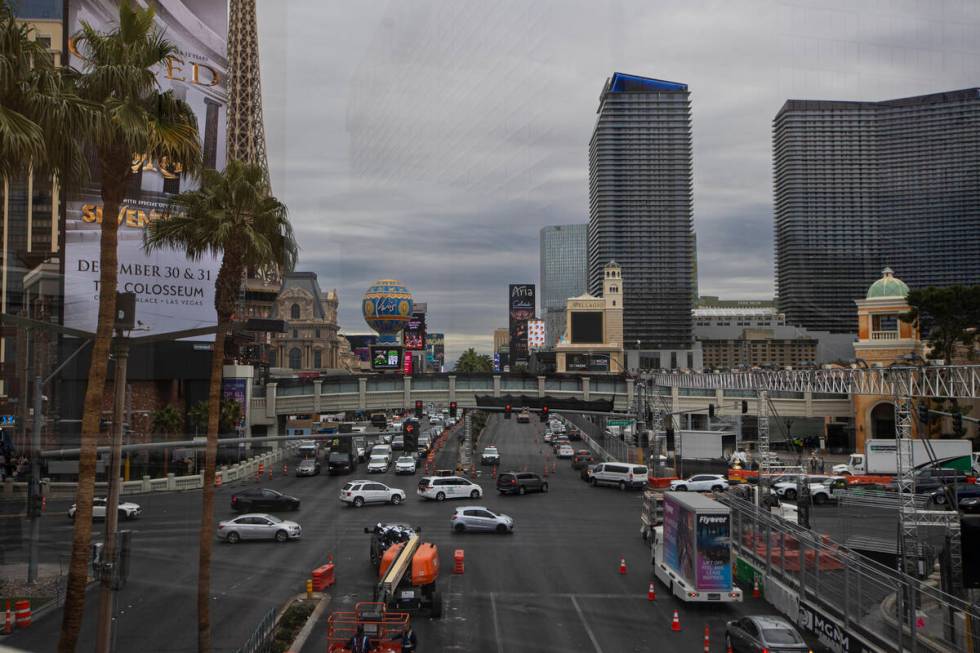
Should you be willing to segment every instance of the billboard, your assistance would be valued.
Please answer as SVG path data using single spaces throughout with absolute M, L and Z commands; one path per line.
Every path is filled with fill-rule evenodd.
M 697 514 L 697 587 L 701 590 L 729 590 L 732 584 L 730 522 L 730 514 Z
M 568 372 L 608 372 L 610 369 L 610 354 L 567 353 L 565 357 L 566 362 L 565 367 Z
M 160 250 L 148 255 L 143 250 L 143 233 L 147 224 L 160 217 L 174 194 L 197 187 L 197 181 L 164 161 L 152 160 L 134 151 L 131 183 L 117 217 L 120 225 L 118 239 L 119 291 L 136 293 L 136 315 L 146 335 L 215 325 L 214 288 L 220 260 L 209 254 L 190 262 L 181 250 Z M 171 91 L 190 105 L 197 118 L 205 166 L 221 170 L 225 166 L 227 0 L 156 0 L 155 24 L 177 47 L 178 53 L 155 71 L 160 92 Z M 88 331 L 96 330 L 100 257 L 100 228 L 103 213 L 97 169 L 90 182 L 67 195 L 64 247 L 64 325 Z M 66 23 L 70 34 L 76 33 L 84 20 L 98 30 L 108 31 L 118 20 L 118 0 L 71 0 Z M 69 64 L 81 70 L 84 62 L 70 41 Z
M 399 346 L 374 345 L 370 347 L 371 367 L 376 370 L 402 370 L 403 361 L 403 348 Z
M 570 342 L 574 344 L 603 344 L 603 312 L 599 311 L 572 311 L 570 317 L 571 325 Z
M 224 378 L 222 381 L 222 399 L 229 399 L 238 403 L 240 407 L 240 422 L 239 427 L 242 428 L 247 424 L 247 379 L 243 378 Z
M 442 371 L 445 367 L 445 333 L 432 333 L 426 334 L 426 345 L 427 359 L 432 367 L 436 370 Z
M 508 305 L 509 311 L 510 357 L 512 365 L 528 363 L 528 343 L 527 322 L 534 317 L 536 305 L 534 284 L 509 284 L 509 301 Z
M 421 350 L 425 349 L 425 332 L 426 328 L 425 313 L 415 311 L 407 323 L 403 331 L 403 344 L 406 350 Z
M 696 543 L 694 539 L 695 527 L 694 523 L 695 513 L 670 498 L 669 493 L 665 498 L 663 505 L 663 556 L 666 563 L 686 580 L 693 584 L 695 580 L 695 571 Z
M 543 348 L 545 345 L 545 324 L 544 320 L 536 319 L 532 319 L 527 322 L 528 346 L 531 350 Z

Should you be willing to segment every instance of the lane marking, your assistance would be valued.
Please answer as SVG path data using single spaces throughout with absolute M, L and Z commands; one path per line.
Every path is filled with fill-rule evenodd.
M 502 643 L 499 625 L 497 608 L 495 598 L 495 593 L 491 592 L 490 595 L 494 632 L 494 636 L 496 643 L 498 653 L 503 653 L 504 649 Z
M 575 596 L 571 595 L 571 601 L 574 606 L 583 625 L 592 643 L 596 653 L 603 653 L 603 652 L 591 628 L 586 620 L 583 612 Z

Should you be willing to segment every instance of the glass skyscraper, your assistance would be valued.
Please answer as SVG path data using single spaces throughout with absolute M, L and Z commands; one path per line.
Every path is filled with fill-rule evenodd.
M 616 73 L 607 81 L 600 97 L 597 121 L 589 144 L 590 208 L 588 255 L 589 286 L 591 294 L 601 294 L 604 264 L 614 260 L 621 265 L 624 282 L 624 346 L 644 350 L 684 350 L 692 346 L 692 303 L 695 292 L 692 178 L 693 173 L 690 95 L 686 84 Z
M 566 299 L 584 294 L 587 289 L 587 241 L 588 225 L 582 224 L 546 226 L 540 230 L 540 278 L 542 315 L 545 322 L 546 347 L 551 348 L 559 341 L 565 330 Z
M 779 310 L 785 313 L 787 324 L 844 333 L 856 333 L 857 319 L 853 301 L 864 296 L 868 286 L 880 277 L 882 268 L 887 265 L 912 288 L 977 283 L 980 274 L 980 146 L 980 89 L 973 88 L 880 102 L 788 100 L 773 120 L 776 265 Z

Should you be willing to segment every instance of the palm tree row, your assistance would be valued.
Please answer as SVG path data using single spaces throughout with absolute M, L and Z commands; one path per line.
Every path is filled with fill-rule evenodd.
M 166 162 L 194 178 L 201 173 L 201 146 L 196 118 L 190 106 L 169 92 L 161 92 L 155 73 L 178 49 L 156 28 L 154 8 L 131 7 L 128 0 L 121 2 L 118 25 L 104 33 L 85 23 L 73 38 L 82 63 L 81 70 L 55 68 L 44 48 L 32 38 L 28 27 L 18 23 L 4 0 L 0 0 L 0 178 L 48 171 L 59 176 L 63 186 L 81 183 L 91 176 L 99 181 L 103 206 L 100 240 L 100 276 L 98 321 L 91 354 L 82 421 L 77 503 L 64 611 L 58 651 L 75 651 L 84 611 L 99 426 L 116 310 L 118 218 L 137 157 Z M 212 359 L 208 407 L 206 457 L 199 552 L 198 617 L 198 650 L 211 651 L 208 601 L 213 523 L 213 486 L 221 405 L 220 394 L 225 338 L 230 332 L 240 283 L 245 267 L 292 269 L 297 250 L 284 206 L 269 194 L 263 169 L 233 161 L 224 173 L 204 171 L 201 189 L 176 196 L 166 217 L 152 224 L 146 234 L 146 250 L 164 247 L 184 249 L 192 260 L 210 254 L 223 257 L 214 293 L 218 325 Z M 173 415 L 157 425 L 163 429 L 173 428 Z

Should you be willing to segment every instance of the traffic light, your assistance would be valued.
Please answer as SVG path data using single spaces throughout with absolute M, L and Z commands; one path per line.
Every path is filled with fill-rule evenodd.
M 457 401 L 452 401 L 449 405 L 449 413 L 450 417 L 455 418 L 457 417 Z
M 965 430 L 963 424 L 963 417 L 961 413 L 953 413 L 953 432 L 956 437 L 961 437 L 965 434 Z
M 708 414 L 709 418 L 714 418 L 715 416 L 715 408 L 714 404 L 708 404 Z
M 748 412 L 748 402 L 744 399 L 741 403 L 741 413 L 743 414 L 747 414 Z
M 927 402 L 922 402 L 917 405 L 918 420 L 924 424 L 928 423 L 930 419 L 930 412 L 929 407 Z
M 511 404 L 506 404 L 504 408 L 504 413 L 505 419 L 511 419 L 512 408 Z
M 415 403 L 415 418 L 421 419 L 423 415 L 423 401 L 417 400 Z
M 542 407 L 539 417 L 541 422 L 547 422 L 549 414 L 549 409 L 546 405 Z
M 402 432 L 403 436 L 403 451 L 410 453 L 414 453 L 418 448 L 418 423 L 412 420 L 406 420 L 403 424 Z

